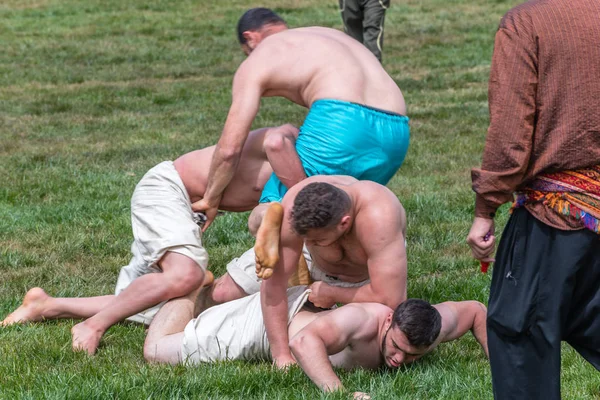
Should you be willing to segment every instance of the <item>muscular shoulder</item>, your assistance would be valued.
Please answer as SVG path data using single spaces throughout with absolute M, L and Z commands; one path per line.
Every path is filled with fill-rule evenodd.
M 356 340 L 361 340 L 369 338 L 374 335 L 377 335 L 380 323 L 382 323 L 392 310 L 392 309 L 382 304 L 376 303 L 351 303 L 340 307 L 337 311 L 344 311 L 344 317 L 348 319 L 348 321 L 352 320 L 359 329 L 355 330 L 352 338 Z
M 318 182 L 322 182 L 337 186 L 344 190 L 344 186 L 349 186 L 359 181 L 350 176 L 340 175 L 316 175 L 307 178 L 295 185 L 288 191 L 284 197 L 284 203 L 288 203 L 291 205 L 298 192 L 308 185 L 314 183 Z
M 399 203 L 397 198 L 393 192 L 385 186 L 378 183 L 372 181 L 362 180 L 354 180 L 351 184 L 353 188 L 355 188 L 359 191 L 361 198 L 373 198 L 378 197 L 384 195 L 385 197 L 380 200 L 387 202 L 391 201 L 395 203 L 397 202 Z
M 405 224 L 405 211 L 397 196 L 390 190 L 386 187 L 377 183 L 370 181 L 357 181 L 351 185 L 352 190 L 356 195 L 359 208 L 358 209 L 357 219 L 363 217 L 373 221 L 391 222 L 396 218 L 398 223 Z

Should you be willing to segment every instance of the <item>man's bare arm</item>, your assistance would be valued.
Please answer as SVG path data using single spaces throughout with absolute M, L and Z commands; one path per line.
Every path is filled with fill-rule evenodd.
M 440 343 L 450 341 L 457 339 L 470 330 L 488 357 L 489 357 L 486 326 L 487 308 L 481 303 L 477 301 L 462 301 L 460 302 L 445 302 L 434 306 L 439 311 L 442 316 L 442 330 L 438 339 Z
M 289 347 L 288 324 L 287 281 L 296 269 L 302 250 L 303 243 L 301 239 L 289 231 L 289 225 L 284 218 L 284 223 L 281 230 L 280 249 L 280 258 L 274 269 L 273 274 L 268 280 L 263 280 L 261 284 L 261 303 L 265 326 L 274 363 L 280 368 L 294 362 Z
M 254 71 L 257 67 L 248 58 L 239 68 L 234 77 L 232 93 L 232 102 L 222 134 L 216 146 L 209 171 L 207 185 L 203 199 L 193 204 L 194 211 L 204 211 L 209 219 L 205 229 L 209 226 L 216 214 L 223 193 L 233 177 L 238 164 L 243 147 L 249 133 L 251 125 L 258 111 L 263 90 L 262 85 L 262 75 L 260 70 Z
M 354 305 L 348 305 L 335 310 L 326 315 L 319 317 L 305 327 L 292 338 L 289 345 L 294 356 L 304 371 L 315 384 L 325 391 L 343 390 L 343 385 L 334 371 L 328 356 L 339 352 L 349 345 L 354 336 L 365 326 L 369 318 L 365 310 Z

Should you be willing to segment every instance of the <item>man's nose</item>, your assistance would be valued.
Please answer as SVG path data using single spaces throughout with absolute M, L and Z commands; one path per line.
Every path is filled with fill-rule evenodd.
M 395 361 L 397 364 L 401 364 L 404 363 L 405 359 L 405 354 L 402 352 L 398 352 L 395 357 Z

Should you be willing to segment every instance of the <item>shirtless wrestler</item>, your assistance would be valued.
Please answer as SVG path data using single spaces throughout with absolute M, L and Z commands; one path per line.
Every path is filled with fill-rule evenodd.
M 409 128 L 405 102 L 401 91 L 376 58 L 362 44 L 340 31 L 322 27 L 288 28 L 283 19 L 269 9 L 256 8 L 247 11 L 238 22 L 238 38 L 243 50 L 248 56 L 235 73 L 232 90 L 232 101 L 225 124 L 211 163 L 208 184 L 203 200 L 193 204 L 194 210 L 205 212 L 208 218 L 207 229 L 220 206 L 223 194 L 235 173 L 249 129 L 259 110 L 261 98 L 273 96 L 283 97 L 309 110 L 297 138 L 290 136 L 282 136 L 270 142 L 271 153 L 267 154 L 274 173 L 265 186 L 260 203 L 279 202 L 287 190 L 307 176 L 320 175 L 349 175 L 361 180 L 371 180 L 385 185 L 402 164 L 409 145 Z M 254 210 L 249 220 L 250 231 L 255 234 L 262 220 L 267 205 L 261 205 Z
M 457 339 L 471 330 L 487 356 L 486 307 L 477 301 L 445 302 L 434 306 L 423 300 L 410 299 L 400 304 L 395 310 L 377 303 L 354 303 L 329 311 L 316 312 L 314 307 L 307 307 L 309 292 L 304 285 L 287 289 L 287 302 L 290 311 L 287 317 L 290 345 L 293 355 L 310 379 L 325 391 L 342 390 L 343 385 L 333 370 L 333 366 L 348 369 L 356 367 L 375 369 L 384 365 L 393 368 L 416 361 L 442 343 Z M 211 308 L 194 318 L 196 292 L 186 297 L 169 301 L 157 315 L 150 327 L 144 347 L 144 356 L 148 362 L 171 364 L 213 362 L 220 360 L 270 360 L 270 353 L 261 311 L 259 293 Z M 355 398 L 368 398 L 368 394 L 355 392 Z

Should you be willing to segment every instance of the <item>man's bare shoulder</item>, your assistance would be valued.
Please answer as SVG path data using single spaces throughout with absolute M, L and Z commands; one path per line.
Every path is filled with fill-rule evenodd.
M 354 325 L 360 326 L 363 335 L 370 335 L 376 333 L 379 328 L 379 326 L 393 310 L 385 305 L 378 303 L 351 303 L 340 307 L 332 312 L 333 317 L 337 313 L 339 317 L 343 316 L 345 320 L 352 321 Z
M 328 54 L 335 50 L 337 56 L 347 56 L 354 55 L 347 49 L 362 49 L 354 39 L 342 32 L 332 28 L 314 26 L 310 27 L 304 27 L 285 30 L 267 37 L 257 47 L 248 58 L 275 60 L 279 54 L 284 56 L 280 57 L 282 62 L 291 62 L 291 60 L 296 60 L 294 56 L 305 57 L 321 53 Z M 334 61 L 329 58 L 326 62 L 330 63 Z M 305 63 L 314 60 L 304 59 Z M 343 54 L 338 52 L 343 50 Z
M 404 208 L 396 195 L 387 187 L 378 183 L 371 181 L 356 181 L 349 184 L 348 188 L 355 196 L 359 203 L 360 209 L 363 213 L 369 213 L 374 212 L 385 215 L 391 212 L 398 212 L 404 215 Z
M 291 201 L 293 204 L 293 199 L 296 197 L 297 193 L 307 186 L 313 183 L 322 182 L 337 186 L 342 189 L 346 186 L 351 185 L 359 181 L 357 179 L 350 176 L 342 175 L 316 175 L 307 178 L 295 185 L 288 191 L 284 197 L 284 208 L 286 203 Z

